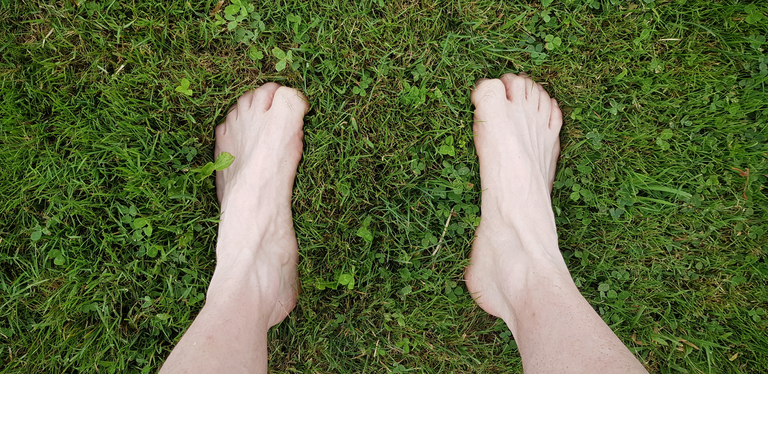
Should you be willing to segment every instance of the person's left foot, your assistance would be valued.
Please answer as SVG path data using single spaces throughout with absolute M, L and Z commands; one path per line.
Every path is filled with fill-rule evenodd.
M 269 315 L 269 327 L 283 320 L 296 304 L 299 287 L 297 267 L 298 259 L 298 247 L 291 216 L 291 197 L 293 184 L 302 152 L 303 118 L 309 108 L 306 98 L 296 90 L 270 83 L 242 96 L 231 110 L 224 123 L 216 128 L 215 157 L 225 151 L 236 157 L 231 166 L 216 173 L 217 196 L 221 205 L 221 217 L 217 247 L 217 270 L 214 278 L 221 277 L 221 284 L 212 283 L 208 295 L 237 296 L 242 293 L 221 292 L 236 284 L 227 284 L 225 279 L 245 279 L 247 287 L 256 291 L 245 294 L 255 294 L 262 312 Z

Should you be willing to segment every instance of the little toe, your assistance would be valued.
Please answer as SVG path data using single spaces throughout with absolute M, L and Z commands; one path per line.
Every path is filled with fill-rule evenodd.
M 220 139 L 220 138 L 226 135 L 227 128 L 226 127 L 226 122 L 219 124 L 215 129 L 215 136 L 217 143 Z
M 550 115 L 549 126 L 550 130 L 555 131 L 559 133 L 563 123 L 562 113 L 559 107 L 559 105 L 555 99 L 551 99 L 551 110 Z
M 274 97 L 271 109 L 273 109 L 288 113 L 293 113 L 302 117 L 303 118 L 309 110 L 309 104 L 307 99 L 300 91 L 287 87 L 279 87 L 274 94 Z
M 278 84 L 270 82 L 263 85 L 254 90 L 253 95 L 253 101 L 251 105 L 261 112 L 265 112 L 271 108 L 276 91 L 282 86 Z
M 551 173 L 550 184 L 550 193 L 552 192 L 553 184 L 557 166 L 560 150 L 560 142 L 559 137 L 553 146 L 551 160 L 549 168 L 549 172 Z
M 224 183 L 225 183 L 223 171 L 220 170 L 215 172 L 215 181 L 217 197 L 219 204 L 221 204 L 223 200 L 224 190 Z

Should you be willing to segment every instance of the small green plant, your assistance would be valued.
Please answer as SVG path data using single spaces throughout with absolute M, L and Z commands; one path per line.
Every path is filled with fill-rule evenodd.
M 344 286 L 346 286 L 348 290 L 352 290 L 354 287 L 355 283 L 355 279 L 353 275 L 348 273 L 344 273 L 339 276 L 338 280 L 338 284 Z
M 641 32 L 639 36 L 633 40 L 634 44 L 639 45 L 641 45 L 643 41 L 649 39 L 651 35 L 652 29 L 648 27 L 645 27 Z
M 30 236 L 30 238 L 34 243 L 42 238 L 43 234 L 48 235 L 50 235 L 50 231 L 46 228 L 42 228 L 38 223 L 32 230 L 32 232 Z
M 448 136 L 438 150 L 438 153 L 443 155 L 450 156 L 455 156 L 454 138 L 452 136 Z
M 62 251 L 58 249 L 53 249 L 48 252 L 48 258 L 52 258 L 54 262 L 54 264 L 58 266 L 63 265 L 66 261 L 65 257 Z
M 274 56 L 278 59 L 278 61 L 275 66 L 276 70 L 279 72 L 285 69 L 288 64 L 292 64 L 293 70 L 297 69 L 297 65 L 293 65 L 292 53 L 291 49 L 286 52 L 279 48 L 275 47 L 272 52 Z
M 408 372 L 408 370 L 405 366 L 400 364 L 394 363 L 393 365 L 392 374 L 403 374 Z
M 750 47 L 754 50 L 760 50 L 762 45 L 766 44 L 766 37 L 763 35 L 750 35 L 747 39 L 750 43 Z
M 193 92 L 190 88 L 189 90 L 190 82 L 188 79 L 185 78 L 181 80 L 180 85 L 175 88 L 175 91 L 179 93 L 183 94 L 187 96 L 193 96 Z
M 227 168 L 234 162 L 235 158 L 234 156 L 227 152 L 221 152 L 214 162 L 209 162 L 201 168 L 196 168 L 189 171 L 199 173 L 199 179 L 202 179 L 211 175 L 214 171 L 218 171 L 223 170 Z
M 614 116 L 618 115 L 619 112 L 623 112 L 625 107 L 625 105 L 612 99 L 610 102 L 611 107 L 606 110 Z
M 147 237 L 151 236 L 153 231 L 151 223 L 145 218 L 137 218 L 132 221 L 132 225 L 134 229 L 141 229 Z
M 373 78 L 369 77 L 366 71 L 364 71 L 361 79 L 358 85 L 354 86 L 352 90 L 353 94 L 362 96 L 366 96 L 366 91 L 370 85 L 373 81 Z
M 315 281 L 315 287 L 319 290 L 331 289 L 335 289 L 340 286 L 345 287 L 349 290 L 354 289 L 355 283 L 355 268 L 353 265 L 351 273 L 340 273 L 335 281 L 328 282 L 320 280 Z
M 586 138 L 590 139 L 592 142 L 592 147 L 596 150 L 598 150 L 602 148 L 602 143 L 604 136 L 604 135 L 598 132 L 593 130 L 586 134 Z
M 290 27 L 294 34 L 294 43 L 305 43 L 309 40 L 309 36 L 306 34 L 310 26 L 302 22 L 302 16 L 292 14 L 288 13 L 286 19 Z
M 749 24 L 753 24 L 757 23 L 763 19 L 764 15 L 758 6 L 754 4 L 750 4 L 745 7 L 745 11 L 747 14 L 745 21 Z
M 546 49 L 551 51 L 554 50 L 561 48 L 562 44 L 562 39 L 559 37 L 555 36 L 551 34 L 547 34 L 545 37 L 545 45 Z
M 425 88 L 420 88 L 416 86 L 411 86 L 409 83 L 405 82 L 403 84 L 403 90 L 400 95 L 400 102 L 406 105 L 417 107 L 425 103 L 428 90 Z
M 458 296 L 463 293 L 463 290 L 456 282 L 448 280 L 450 281 L 446 281 L 444 291 L 445 296 L 450 300 L 448 301 L 454 302 L 458 300 Z
M 417 81 L 426 77 L 427 73 L 426 67 L 423 64 L 419 63 L 414 68 L 411 72 L 413 76 L 414 81 Z
M 229 31 L 235 30 L 241 22 L 242 23 L 254 10 L 254 6 L 249 4 L 246 0 L 231 0 L 231 4 L 224 9 L 224 20 L 217 16 L 216 24 L 221 25 L 225 25 Z
M 415 159 L 411 161 L 411 169 L 416 176 L 421 175 L 424 170 L 426 169 L 426 165 L 423 161 L 419 161 Z
M 261 67 L 261 61 L 264 57 L 264 53 L 255 45 L 251 45 L 251 47 L 248 51 L 248 55 L 251 59 L 252 60 L 256 62 L 256 67 Z
M 544 43 L 538 42 L 535 37 L 529 35 L 521 42 L 521 46 L 524 51 L 529 53 L 533 62 L 537 65 L 541 65 L 546 58 L 548 57 L 547 53 L 543 52 L 545 47 Z M 545 34 L 540 37 L 545 37 Z
M 656 142 L 662 150 L 666 151 L 670 149 L 670 145 L 668 141 L 673 137 L 673 132 L 669 129 L 664 129 L 657 138 Z
M 96 14 L 102 10 L 102 7 L 98 2 L 94 1 L 90 1 L 86 3 L 85 4 L 85 8 L 89 16 L 94 16 L 92 15 Z
M 367 216 L 363 222 L 363 224 L 355 234 L 360 237 L 368 243 L 372 243 L 373 239 L 373 234 L 368 228 L 370 224 L 371 220 L 371 216 Z
M 260 14 L 254 11 L 254 6 L 248 3 L 247 0 L 232 0 L 231 4 L 225 8 L 223 18 L 217 15 L 215 24 L 219 26 L 225 26 L 228 31 L 232 32 L 233 37 L 236 42 L 245 44 L 249 44 L 256 41 L 260 33 L 264 31 L 266 27 Z M 252 45 L 248 50 L 248 55 L 252 60 L 256 62 L 256 67 L 261 68 L 262 66 L 260 60 L 263 59 L 263 54 L 260 49 Z
M 400 341 L 395 343 L 397 347 L 402 349 L 403 350 L 403 354 L 408 354 L 410 351 L 410 346 L 411 342 L 409 338 L 405 338 Z

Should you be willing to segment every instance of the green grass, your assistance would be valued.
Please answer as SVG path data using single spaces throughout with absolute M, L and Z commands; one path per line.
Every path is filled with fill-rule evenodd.
M 312 101 L 293 201 L 303 292 L 291 317 L 270 331 L 270 372 L 521 372 L 520 356 L 504 324 L 475 307 L 462 279 L 479 213 L 478 165 L 472 142 L 470 91 L 476 79 L 525 70 L 559 100 L 566 116 L 554 198 L 561 249 L 582 293 L 652 373 L 768 373 L 768 234 L 766 188 L 768 177 L 767 8 L 758 1 L 546 1 L 539 3 L 476 1 L 259 1 L 254 15 L 238 25 L 264 27 L 252 42 L 240 43 L 213 15 L 219 1 L 0 0 L 0 370 L 7 373 L 155 372 L 199 311 L 214 265 L 218 207 L 211 177 L 201 181 L 190 170 L 212 160 L 213 129 L 241 93 L 270 80 L 301 89 Z M 289 52 L 296 62 L 277 73 L 274 47 Z M 354 274 L 355 288 L 331 287 L 341 274 Z M 450 214 L 444 245 L 432 255 Z M 371 243 L 357 234 L 367 220 Z M 175 90 L 187 78 L 192 95 Z

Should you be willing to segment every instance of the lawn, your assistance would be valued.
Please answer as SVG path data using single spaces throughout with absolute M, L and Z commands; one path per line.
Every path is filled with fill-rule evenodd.
M 201 308 L 214 265 L 218 209 L 213 178 L 191 171 L 213 161 L 214 129 L 240 94 L 270 80 L 301 89 L 313 106 L 306 119 L 304 149 L 293 194 L 294 223 L 299 243 L 302 294 L 291 316 L 270 331 L 270 371 L 278 373 L 521 373 L 520 355 L 505 325 L 475 306 L 462 280 L 479 214 L 480 184 L 472 134 L 470 91 L 478 78 L 524 71 L 547 88 L 565 112 L 561 154 L 553 195 L 561 248 L 580 291 L 649 371 L 664 373 L 767 373 L 768 369 L 768 234 L 766 186 L 768 182 L 768 6 L 760 1 L 542 0 L 540 4 L 512 1 L 252 1 L 250 6 L 215 0 L 0 0 L 0 371 L 7 373 L 155 373 Z

